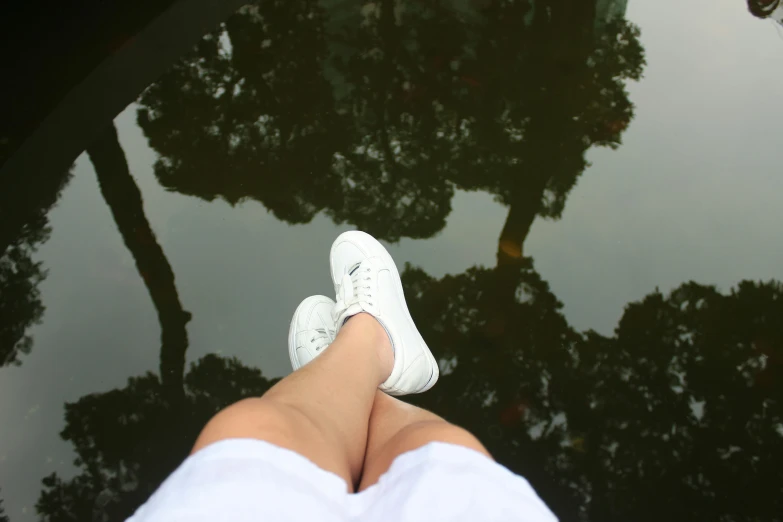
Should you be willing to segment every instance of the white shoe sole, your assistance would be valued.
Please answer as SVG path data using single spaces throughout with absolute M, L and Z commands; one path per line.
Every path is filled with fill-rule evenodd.
M 398 269 L 391 256 L 382 244 L 372 236 L 362 231 L 350 231 L 340 234 L 333 244 L 330 253 L 330 274 L 334 273 L 332 262 L 335 247 L 339 244 L 344 237 L 357 237 L 359 241 L 354 241 L 361 245 L 362 249 L 368 251 L 370 257 L 381 257 L 390 267 L 394 267 L 393 276 L 395 282 L 396 296 L 398 300 L 402 305 L 410 327 L 416 332 L 426 357 L 430 360 L 433 369 L 432 374 L 426 385 L 416 393 L 421 393 L 430 389 L 435 384 L 439 377 L 439 366 L 416 326 L 408 309 Z

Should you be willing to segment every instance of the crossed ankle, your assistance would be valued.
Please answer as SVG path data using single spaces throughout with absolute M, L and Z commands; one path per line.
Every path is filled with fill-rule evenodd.
M 394 364 L 394 355 L 393 350 L 389 336 L 387 332 L 377 319 L 368 313 L 363 312 L 355 315 L 348 319 L 343 328 L 344 329 L 351 329 L 355 328 L 360 329 L 362 337 L 365 337 L 376 350 L 380 363 L 381 373 L 383 376 L 383 382 L 390 375 Z

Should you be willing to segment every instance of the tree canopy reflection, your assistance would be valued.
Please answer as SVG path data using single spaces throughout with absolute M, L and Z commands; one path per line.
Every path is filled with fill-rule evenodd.
M 327 50 L 324 38 L 323 15 L 315 0 L 273 0 L 249 4 L 229 19 L 219 31 L 206 35 L 189 55 L 176 64 L 141 96 L 138 122 L 160 157 L 155 166 L 156 176 L 165 188 L 211 200 L 219 196 L 233 204 L 247 197 L 258 199 L 280 219 L 293 223 L 307 222 L 330 202 L 339 199 L 330 171 L 333 151 L 339 149 L 344 135 L 338 127 L 338 115 L 332 114 L 333 102 L 331 89 L 321 73 Z
M 60 436 L 73 444 L 81 473 L 72 479 L 64 479 L 54 473 L 43 480 L 44 488 L 36 506 L 41 519 L 48 522 L 123 521 L 143 503 L 166 477 L 187 455 L 200 429 L 220 409 L 242 398 L 263 394 L 274 382 L 263 377 L 259 370 L 245 367 L 234 359 L 208 355 L 194 363 L 184 377 L 181 393 L 173 393 L 158 376 L 151 373 L 130 379 L 126 387 L 83 397 L 74 403 L 66 404 L 66 426 Z
M 49 238 L 51 231 L 47 215 L 70 178 L 70 171 L 56 171 L 43 176 L 29 176 L 14 183 L 4 183 L 0 195 L 0 366 L 21 364 L 20 354 L 29 354 L 33 346 L 33 340 L 28 331 L 34 325 L 40 322 L 45 308 L 40 296 L 39 285 L 46 277 L 46 271 L 41 262 L 33 260 L 35 252 Z
M 783 413 L 781 379 L 783 367 L 783 327 L 777 319 L 783 311 L 783 287 L 778 283 L 742 282 L 726 296 L 712 287 L 687 282 L 667 295 L 656 292 L 628 306 L 612 338 L 592 332 L 578 333 L 569 326 L 560 311 L 561 305 L 530 265 L 517 268 L 516 299 L 498 307 L 497 269 L 474 268 L 466 273 L 437 280 L 414 268 L 404 273 L 410 308 L 428 343 L 438 348 L 444 375 L 436 388 L 414 400 L 475 432 L 500 462 L 528 478 L 562 520 L 660 520 L 661 516 L 692 517 L 705 520 L 773 520 L 780 511 L 783 474 L 775 464 L 783 455 Z
M 595 2 L 539 0 L 532 2 L 492 2 L 485 8 L 460 11 L 434 3 L 380 1 L 346 13 L 323 10 L 315 1 L 301 0 L 290 2 L 257 2 L 244 7 L 141 96 L 138 122 L 160 157 L 156 165 L 157 178 L 168 188 L 210 200 L 221 196 L 232 204 L 246 198 L 257 199 L 279 218 L 294 223 L 309 221 L 320 210 L 339 222 L 350 222 L 380 238 L 429 237 L 443 228 L 455 188 L 490 191 L 511 208 L 505 232 L 509 251 L 518 253 L 535 215 L 558 218 L 570 190 L 587 165 L 583 155 L 592 146 L 616 146 L 633 113 L 623 81 L 640 77 L 644 60 L 636 28 L 620 17 L 601 21 Z

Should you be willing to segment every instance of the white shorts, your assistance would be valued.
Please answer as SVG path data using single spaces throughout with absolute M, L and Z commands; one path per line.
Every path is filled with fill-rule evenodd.
M 348 494 L 343 478 L 320 468 L 298 453 L 259 440 L 233 439 L 215 443 L 189 457 L 127 522 L 341 522 L 352 521 L 375 522 L 452 521 L 555 522 L 556 518 L 539 498 L 526 480 L 477 452 L 460 446 L 443 443 L 432 443 L 399 456 L 377 483 L 361 493 Z

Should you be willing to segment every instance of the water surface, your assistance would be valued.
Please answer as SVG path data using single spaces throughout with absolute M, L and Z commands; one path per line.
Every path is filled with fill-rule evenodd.
M 473 430 L 502 464 L 527 477 L 562 520 L 778 520 L 783 509 L 783 388 L 783 249 L 778 122 L 783 118 L 783 40 L 773 22 L 755 19 L 741 0 L 657 1 L 407 2 L 353 3 L 325 1 L 259 2 L 242 7 L 168 67 L 112 121 L 107 120 L 69 169 L 40 169 L 2 180 L 4 229 L 0 249 L 0 497 L 9 520 L 124 520 L 186 455 L 201 425 L 218 409 L 243 396 L 259 394 L 290 370 L 285 344 L 289 318 L 301 298 L 331 291 L 326 258 L 331 241 L 342 231 L 359 227 L 384 240 L 401 268 L 411 311 L 444 371 L 436 388 L 411 400 Z

